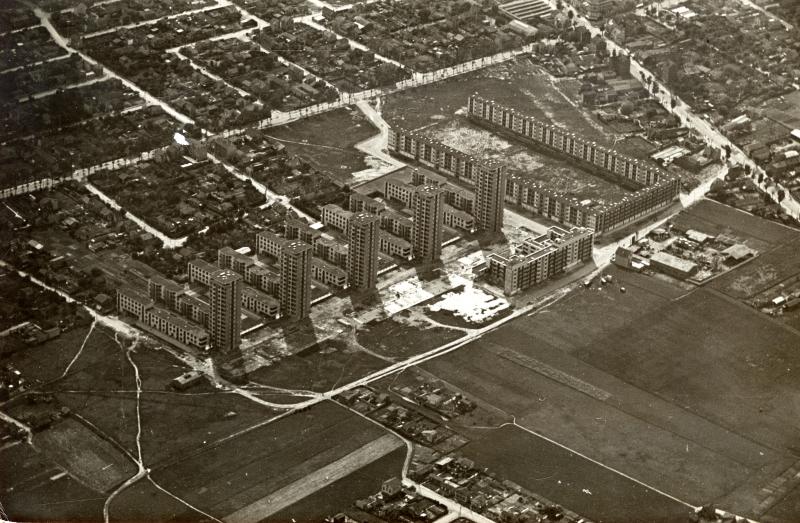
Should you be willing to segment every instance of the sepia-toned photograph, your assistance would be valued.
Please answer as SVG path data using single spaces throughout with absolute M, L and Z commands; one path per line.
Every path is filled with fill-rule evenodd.
M 0 0 L 0 523 L 800 523 L 800 0 Z

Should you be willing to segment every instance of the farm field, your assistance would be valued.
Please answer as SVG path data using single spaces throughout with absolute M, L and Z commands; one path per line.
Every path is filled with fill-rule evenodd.
M 512 425 L 508 425 L 494 431 L 487 432 L 484 438 L 471 442 L 461 449 L 461 453 L 497 474 L 557 502 L 561 499 L 571 499 L 568 508 L 596 521 L 646 521 L 652 523 L 681 523 L 687 521 L 692 510 L 686 506 L 601 467 L 581 457 Z
M 364 153 L 355 149 L 355 145 L 375 135 L 378 131 L 355 105 L 330 111 L 281 126 L 268 129 L 267 134 L 284 145 L 289 153 L 302 156 L 318 169 L 327 171 L 346 184 L 351 178 L 351 173 L 368 168 Z
M 0 452 L 0 468 L 3 472 L 0 487 L 0 495 L 4 512 L 11 521 L 40 521 L 44 520 L 59 521 L 96 521 L 102 519 L 102 510 L 105 496 L 90 489 L 71 477 L 58 465 L 37 449 L 25 443 L 19 443 L 4 447 Z
M 800 336 L 762 314 L 712 288 L 704 287 L 689 291 L 661 279 L 612 269 L 616 285 L 626 285 L 626 294 L 613 287 L 577 289 L 552 306 L 529 317 L 517 319 L 459 351 L 425 363 L 422 368 L 509 415 L 515 415 L 518 423 L 692 504 L 714 503 L 744 515 L 755 515 L 754 510 L 765 498 L 762 488 L 800 459 L 798 412 L 800 393 L 798 375 Z M 742 238 L 763 228 L 762 239 L 775 241 L 786 234 L 777 225 L 732 221 Z M 700 220 L 700 215 L 720 225 L 732 210 L 705 202 L 689 211 L 689 219 Z M 554 500 L 579 511 L 580 496 Z M 472 437 L 482 429 L 466 427 Z
M 800 512 L 800 486 L 798 486 L 785 497 L 768 510 L 761 520 L 764 523 L 780 523 L 795 520 Z
M 229 392 L 216 390 L 205 382 L 185 392 L 172 391 L 169 387 L 169 381 L 186 371 L 167 353 L 141 347 L 132 356 L 140 371 L 142 390 L 140 401 L 140 412 L 142 420 L 142 453 L 144 461 L 153 466 L 165 459 L 173 460 L 206 444 L 276 415 L 278 411 L 267 408 Z M 132 368 L 112 339 L 112 347 L 103 348 L 97 355 L 85 349 L 68 376 L 50 387 L 57 399 L 84 417 L 135 454 L 136 416 L 136 390 Z M 177 435 L 172 428 L 179 425 L 182 429 Z
M 207 448 L 200 449 L 180 461 L 154 471 L 153 476 L 158 483 L 195 506 L 219 518 L 224 518 L 235 513 L 244 514 L 248 506 L 259 503 L 271 494 L 338 460 L 386 435 L 382 429 L 330 402 L 325 402 L 306 411 L 293 414 L 269 424 L 247 431 Z M 392 449 L 399 445 L 399 440 L 393 445 L 382 448 Z M 120 499 L 121 506 L 128 504 Z
M 400 475 L 406 453 L 406 448 L 402 447 L 367 465 L 307 497 L 272 515 L 274 521 L 295 521 L 307 523 L 321 523 L 325 517 L 344 512 L 355 518 L 360 514 L 354 513 L 353 503 L 359 499 L 365 498 L 379 491 L 383 481 Z

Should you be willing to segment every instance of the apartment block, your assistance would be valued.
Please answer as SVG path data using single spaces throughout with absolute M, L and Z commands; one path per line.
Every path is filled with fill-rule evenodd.
M 379 233 L 379 251 L 393 257 L 401 258 L 408 261 L 412 259 L 413 253 L 412 244 L 408 241 L 402 238 L 392 234 L 382 229 Z
M 180 297 L 186 292 L 183 286 L 172 280 L 159 275 L 152 275 L 148 281 L 148 293 L 151 298 L 167 305 L 167 307 L 177 311 Z
M 261 231 L 256 236 L 256 247 L 258 255 L 267 255 L 277 259 L 280 258 L 281 251 L 288 241 L 284 237 L 268 231 Z
M 120 313 L 135 317 L 139 323 L 148 327 L 167 337 L 186 345 L 200 349 L 204 349 L 208 343 L 208 335 L 205 329 L 186 320 L 182 317 L 165 309 L 156 306 L 154 300 L 149 295 L 127 287 L 117 289 L 117 308 Z
M 407 240 L 410 240 L 412 235 L 413 223 L 411 219 L 403 214 L 392 209 L 386 209 L 380 216 L 380 228 L 394 235 Z
M 199 349 L 205 349 L 208 344 L 209 338 L 206 330 L 186 320 L 179 315 L 168 310 L 157 307 L 152 307 L 147 309 L 141 322 L 164 335 L 177 341 L 185 345 Z
M 349 221 L 352 217 L 353 213 L 334 204 L 327 204 L 321 208 L 322 212 L 322 222 L 324 225 L 332 227 L 346 233 Z
M 474 232 L 477 227 L 476 220 L 471 214 L 453 207 L 447 204 L 444 204 L 443 219 L 445 225 L 454 228 L 463 230 L 470 233 Z
M 241 340 L 241 335 L 242 277 L 237 273 L 229 269 L 222 269 L 212 276 L 210 284 L 211 314 L 210 320 L 211 342 L 213 348 L 224 352 L 230 352 L 238 350 Z
M 349 197 L 348 208 L 352 213 L 365 212 L 372 214 L 380 214 L 386 207 L 384 204 L 372 198 L 354 191 Z
M 354 215 L 348 225 L 349 255 L 347 262 L 347 273 L 350 286 L 359 290 L 375 289 L 377 283 L 380 218 L 367 212 L 362 212 Z
M 475 182 L 475 217 L 478 226 L 481 230 L 492 233 L 502 233 L 503 219 L 507 179 L 505 167 L 494 163 L 478 164 L 476 171 Z
M 117 311 L 122 314 L 127 314 L 136 318 L 141 321 L 144 317 L 145 311 L 149 308 L 155 306 L 155 301 L 150 296 L 131 288 L 123 287 L 117 289 Z
M 281 288 L 280 299 L 282 316 L 297 320 L 303 319 L 309 316 L 311 304 L 311 269 L 312 247 L 306 243 L 295 240 L 288 242 L 282 250 L 280 258 L 281 278 Z
M 547 233 L 540 236 L 527 238 L 513 252 L 510 248 L 504 252 L 490 254 L 488 258 L 488 279 L 496 285 L 502 286 L 506 295 L 512 295 L 538 284 L 580 263 L 591 260 L 594 233 L 591 229 L 574 227 L 569 230 L 554 226 L 549 229 Z
M 440 187 L 433 185 L 426 185 L 418 188 L 414 193 L 412 204 L 413 218 L 412 240 L 413 258 L 423 263 L 430 263 L 440 260 L 443 236 L 444 204 L 444 192 Z
M 315 280 L 320 282 L 325 285 L 336 287 L 340 289 L 344 289 L 348 287 L 348 272 L 341 268 L 316 257 L 312 257 L 311 262 L 311 277 Z
M 245 282 L 266 293 L 275 297 L 279 296 L 280 290 L 280 275 L 276 272 L 262 264 L 257 264 L 248 267 L 245 271 L 244 276 Z
M 192 295 L 186 293 L 180 296 L 178 306 L 178 313 L 207 328 L 210 326 L 211 309 L 209 304 Z
M 328 262 L 341 267 L 346 267 L 347 261 L 349 255 L 350 249 L 348 244 L 329 236 L 321 236 L 313 245 L 313 255 Z
M 211 285 L 211 281 L 214 275 L 220 271 L 220 267 L 201 259 L 193 259 L 188 264 L 188 273 L 190 282 L 196 282 L 208 287 Z
M 256 263 L 252 256 L 245 255 L 227 246 L 217 250 L 217 266 L 224 269 L 229 269 L 240 274 L 244 274 L 248 268 L 255 265 Z
M 313 245 L 317 238 L 321 237 L 321 232 L 311 227 L 306 220 L 295 218 L 289 218 L 285 221 L 284 228 L 284 235 L 287 240 L 298 240 Z
M 261 316 L 273 319 L 279 318 L 280 313 L 280 301 L 260 291 L 248 286 L 243 286 L 241 294 L 241 306 L 245 309 Z
M 474 95 L 468 99 L 468 116 L 477 123 L 510 134 L 515 138 L 579 163 L 588 171 L 608 178 L 633 190 L 629 195 L 609 204 L 598 204 L 569 197 L 549 188 L 519 177 L 508 176 L 504 190 L 496 192 L 497 182 L 485 184 L 481 191 L 492 204 L 473 211 L 480 226 L 481 218 L 491 226 L 498 222 L 490 218 L 498 215 L 498 194 L 502 194 L 504 202 L 517 205 L 569 226 L 589 227 L 601 234 L 621 228 L 669 206 L 675 201 L 680 190 L 680 179 L 654 165 L 624 155 L 601 146 L 589 139 Z M 415 132 L 393 127 L 390 131 L 389 150 L 393 153 L 429 166 L 438 172 L 472 185 L 477 185 L 481 174 L 492 167 L 490 162 L 483 162 Z M 401 199 L 405 189 L 400 185 L 391 187 L 395 199 Z M 486 183 L 492 178 L 482 178 Z

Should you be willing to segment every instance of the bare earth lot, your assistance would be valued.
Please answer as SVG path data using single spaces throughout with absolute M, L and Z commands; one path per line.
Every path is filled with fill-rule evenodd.
M 306 118 L 289 124 L 269 129 L 267 134 L 286 146 L 289 153 L 302 156 L 318 168 L 329 172 L 342 181 L 347 182 L 352 172 L 366 169 L 365 154 L 353 147 L 358 143 L 375 135 L 378 131 L 360 110 L 353 105 Z
M 609 181 L 581 170 L 574 165 L 562 160 L 536 152 L 522 144 L 514 142 L 470 122 L 465 118 L 459 118 L 427 128 L 424 133 L 458 150 L 484 158 L 499 161 L 508 166 L 509 172 L 537 182 L 568 196 L 609 203 L 629 194 L 625 189 Z
M 613 142 L 615 133 L 588 113 L 571 97 L 576 90 L 575 80 L 554 78 L 524 57 L 474 72 L 457 76 L 445 81 L 393 94 L 384 98 L 383 115 L 389 124 L 415 129 L 438 123 L 453 118 L 457 111 L 466 109 L 468 96 L 476 93 L 522 112 L 555 124 L 568 127 L 577 133 L 591 136 L 597 142 L 609 145 Z

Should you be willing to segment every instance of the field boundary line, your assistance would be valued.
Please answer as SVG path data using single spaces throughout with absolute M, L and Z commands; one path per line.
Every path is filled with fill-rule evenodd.
M 546 436 L 532 429 L 522 426 L 516 420 L 502 425 L 512 425 L 539 438 L 557 446 L 612 472 L 638 484 L 650 490 L 666 497 L 674 501 L 682 504 L 694 510 L 700 508 L 663 491 L 612 467 L 588 456 Z

